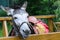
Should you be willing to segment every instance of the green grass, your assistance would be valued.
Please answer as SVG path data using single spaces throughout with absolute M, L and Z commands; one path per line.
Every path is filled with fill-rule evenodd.
M 0 37 L 3 37 L 3 32 L 1 24 L 0 25 Z M 8 28 L 8 32 L 10 32 L 12 27 L 8 22 L 7 24 Z
M 1 29 L 0 31 L 0 37 L 4 36 L 3 35 L 3 31 Z

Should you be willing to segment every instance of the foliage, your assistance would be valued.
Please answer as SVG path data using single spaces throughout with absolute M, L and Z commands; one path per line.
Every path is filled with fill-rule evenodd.
M 37 1 L 32 1 L 30 2 L 31 6 L 29 4 L 27 9 L 31 9 L 29 10 L 31 11 L 27 10 L 29 13 L 33 13 L 30 15 L 42 15 L 51 14 L 53 14 L 49 12 L 51 12 L 50 5 L 48 1 L 39 0 Z M 52 6 L 52 5 L 51 4 L 51 6 Z M 53 11 L 52 10 L 52 12 L 53 12 Z
M 9 0 L 0 0 L 0 5 L 7 6 L 9 5 L 9 1 L 8 3 Z
M 4 11 L 0 9 L 0 17 L 7 16 L 6 13 L 5 11 L 4 13 Z
M 31 15 L 44 15 L 55 14 L 54 10 L 57 9 L 57 5 L 54 5 L 54 2 L 58 1 L 56 0 L 9 0 L 9 5 L 7 5 L 13 8 L 14 6 L 15 8 L 15 4 L 16 6 L 19 5 L 21 7 L 25 1 L 28 1 L 27 12 Z M 8 2 L 7 1 L 7 3 L 8 3 Z M 1 14 L 1 13 L 0 12 L 0 14 Z M 3 14 L 2 13 L 2 15 L 3 15 Z
M 37 0 L 39 1 L 35 0 L 14 0 L 13 3 L 14 1 L 15 5 L 18 5 L 23 6 L 21 5 L 25 2 L 23 1 L 28 1 L 28 3 L 27 12 L 31 15 L 44 15 L 55 14 L 54 11 L 56 8 L 57 10 L 57 5 L 53 5 L 55 1 L 56 2 L 58 0 Z
M 57 1 L 53 4 L 58 6 L 59 7 L 55 10 L 54 11 L 56 15 L 56 20 L 59 21 L 60 21 L 60 0 Z

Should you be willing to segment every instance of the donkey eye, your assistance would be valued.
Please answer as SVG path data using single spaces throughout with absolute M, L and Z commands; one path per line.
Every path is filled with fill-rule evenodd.
M 14 19 L 17 19 L 17 17 L 14 17 Z
M 26 17 L 29 18 L 29 16 Z

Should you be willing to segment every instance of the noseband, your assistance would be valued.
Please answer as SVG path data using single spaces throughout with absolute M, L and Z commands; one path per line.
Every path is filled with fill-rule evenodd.
M 23 24 L 26 23 L 30 29 L 31 30 L 31 34 L 35 34 L 34 29 L 33 31 L 32 25 L 28 22 L 22 22 L 19 26 L 17 25 L 16 24 L 13 17 L 12 18 L 13 25 L 14 27 L 16 32 L 18 32 L 18 35 L 22 37 L 20 38 L 23 38 L 20 32 L 20 26 L 21 28 Z
M 21 34 L 19 29 L 20 29 L 21 26 L 25 23 L 28 25 L 30 25 L 26 22 L 23 22 L 21 25 L 17 26 L 16 23 L 14 21 L 15 20 L 11 20 L 13 21 L 13 26 L 14 26 L 16 32 L 18 32 L 18 35 L 21 36 L 22 40 L 23 38 L 22 34 Z
M 20 26 L 20 27 L 25 23 L 29 26 L 29 23 L 28 22 L 22 22 L 22 24 L 18 26 Z

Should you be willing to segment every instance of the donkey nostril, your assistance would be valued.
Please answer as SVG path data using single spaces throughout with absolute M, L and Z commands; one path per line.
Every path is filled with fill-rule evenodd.
M 25 30 L 22 31 L 27 35 L 29 34 L 29 31 L 27 30 L 23 31 Z

